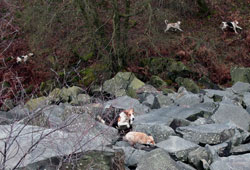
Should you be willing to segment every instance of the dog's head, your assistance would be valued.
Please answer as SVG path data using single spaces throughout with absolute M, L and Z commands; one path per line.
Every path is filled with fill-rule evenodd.
M 135 118 L 134 113 L 134 109 L 127 109 L 129 110 L 125 110 L 124 112 L 127 116 L 129 118 L 130 124 L 133 124 L 134 118 Z
M 177 24 L 180 25 L 181 23 L 181 21 L 177 21 Z
M 148 136 L 147 144 L 150 144 L 155 145 L 155 144 L 154 140 L 152 136 Z

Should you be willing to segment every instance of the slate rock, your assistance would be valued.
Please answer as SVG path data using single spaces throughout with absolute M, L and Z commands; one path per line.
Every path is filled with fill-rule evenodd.
M 104 104 L 104 107 L 107 108 L 110 106 L 112 106 L 119 109 L 129 109 L 133 108 L 136 115 L 139 115 L 147 113 L 150 110 L 149 107 L 146 106 L 141 104 L 140 103 L 137 99 L 132 98 L 128 96 L 124 96 L 120 97 L 115 98 L 117 99 L 111 100 L 109 101 Z
M 171 136 L 175 135 L 175 133 L 173 129 L 168 126 L 161 124 L 137 124 L 133 126 L 133 131 L 143 132 L 149 135 L 153 136 L 154 139 L 156 143 L 166 140 L 169 136 Z
M 150 94 L 144 98 L 145 99 L 141 101 L 142 104 L 147 106 L 148 107 L 152 109 L 156 109 L 155 104 L 156 100 L 154 95 L 152 94 Z
M 235 155 L 247 153 L 250 153 L 250 143 L 246 143 L 248 144 L 244 144 L 237 146 L 232 147 L 232 149 L 230 151 L 231 154 Z
M 71 155 L 66 155 L 59 157 L 53 157 L 40 161 L 37 162 L 18 169 L 19 170 L 41 170 L 39 169 L 48 170 L 55 170 L 60 168 L 72 170 L 73 169 L 89 169 L 90 166 L 93 169 L 104 170 L 117 169 L 121 170 L 125 170 L 124 165 L 124 153 L 120 150 L 110 150 L 108 151 L 91 151 L 83 153 L 79 153 Z M 68 160 L 64 158 L 69 158 Z
M 124 151 L 125 157 L 125 165 L 129 167 L 130 166 L 136 167 L 138 163 L 138 162 L 143 155 L 147 153 L 146 151 L 136 149 L 130 146 L 126 147 L 112 147 L 115 149 L 122 149 Z
M 211 119 L 215 121 L 217 123 L 225 123 L 230 122 L 230 121 L 234 123 L 239 127 L 247 131 L 249 130 L 250 118 L 250 116 L 248 112 L 240 106 L 238 106 L 227 104 L 220 104 L 220 105 L 217 111 L 212 115 Z
M 215 110 L 216 110 L 217 106 L 215 103 L 201 103 L 199 104 L 195 104 L 188 108 L 187 107 L 175 106 L 170 106 L 166 108 L 162 108 L 153 110 L 150 112 L 144 115 L 140 115 L 135 117 L 135 121 L 134 124 L 148 123 L 157 124 L 164 124 L 169 126 L 175 118 L 182 119 L 186 119 L 190 121 L 194 121 L 198 118 L 201 117 L 205 117 L 207 118 L 212 115 Z
M 190 165 L 180 161 L 177 161 L 177 163 L 181 168 L 183 170 L 197 170 L 191 166 Z
M 157 149 L 156 149 L 143 155 L 139 161 L 138 165 L 136 169 L 137 170 L 174 170 L 182 170 L 182 169 L 169 155 L 165 150 L 159 148 Z
M 210 162 L 209 158 L 209 154 L 207 150 L 204 148 L 200 147 L 188 153 L 188 162 L 198 169 L 198 170 L 202 170 L 204 166 L 203 163 L 202 159 L 203 160 L 207 161 L 205 162 Z
M 231 124 L 206 124 L 204 125 L 194 126 L 180 127 L 175 130 L 182 135 L 184 139 L 197 143 L 206 144 L 218 144 L 223 142 L 235 135 L 236 131 L 236 127 Z
M 188 153 L 198 148 L 200 146 L 194 143 L 181 138 L 177 136 L 170 136 L 168 139 L 157 144 L 156 146 L 165 150 L 172 156 L 177 160 L 186 161 L 188 156 Z
M 174 102 L 171 97 L 167 96 L 168 95 L 159 94 L 155 96 L 155 100 L 156 100 L 154 105 L 153 108 L 158 108 L 167 107 L 171 105 L 173 105 Z
M 19 161 L 24 155 L 25 157 L 19 167 L 24 167 L 29 164 L 30 164 L 49 158 L 63 155 L 67 155 L 78 152 L 85 152 L 91 150 L 104 150 L 106 146 L 111 144 L 113 138 L 109 129 L 109 127 L 96 127 L 95 125 L 87 124 L 84 125 L 80 124 L 73 124 L 68 126 L 75 126 L 76 131 L 71 133 L 57 129 L 50 129 L 27 125 L 17 124 L 12 125 L 0 125 L 0 137 L 1 139 L 0 144 L 1 152 L 3 152 L 4 146 L 8 139 L 9 135 L 16 136 L 15 141 L 9 148 L 7 152 L 8 152 L 9 158 L 5 163 L 6 169 L 12 169 Z M 0 159 L 3 160 L 3 156 L 0 154 Z
M 244 155 L 239 155 L 235 156 L 235 155 L 227 157 L 222 157 L 219 159 L 215 161 L 210 165 L 210 169 L 213 170 L 244 170 L 248 170 L 250 166 L 250 154 L 242 154 Z
M 250 84 L 248 83 L 240 82 L 236 82 L 231 88 L 234 93 L 238 94 L 242 94 L 246 92 L 250 92 Z

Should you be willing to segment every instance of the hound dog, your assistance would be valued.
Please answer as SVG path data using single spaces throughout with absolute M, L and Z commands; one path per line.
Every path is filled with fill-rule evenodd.
M 167 27 L 166 28 L 164 31 L 165 33 L 171 28 L 175 29 L 173 30 L 178 30 L 182 32 L 184 31 L 180 28 L 180 26 L 181 22 L 179 21 L 178 21 L 175 23 L 168 23 L 168 20 L 165 20 L 165 23 Z
M 242 28 L 238 26 L 239 22 L 235 20 L 236 21 L 228 22 L 222 22 L 221 27 L 221 28 L 224 32 L 224 29 L 228 28 L 229 29 L 233 31 L 237 34 L 238 34 L 237 29 L 243 30 L 242 29 Z
M 135 116 L 134 115 L 134 109 L 129 109 L 125 110 L 114 108 L 116 107 L 108 106 L 110 107 L 106 108 L 102 114 L 97 116 L 97 119 L 104 124 L 114 127 L 118 129 L 122 129 L 127 128 L 127 129 L 132 128 L 132 125 L 134 121 Z

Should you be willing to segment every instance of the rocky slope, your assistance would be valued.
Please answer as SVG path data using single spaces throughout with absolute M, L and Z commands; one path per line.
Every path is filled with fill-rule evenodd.
M 0 111 L 0 152 L 1 168 L 12 169 L 28 169 L 32 170 L 39 169 L 96 169 L 100 170 L 113 169 L 122 170 L 127 169 L 146 170 L 150 169 L 155 170 L 165 169 L 174 170 L 201 170 L 206 169 L 217 170 L 240 169 L 244 170 L 250 168 L 250 83 L 236 82 L 232 87 L 220 90 L 205 89 L 196 94 L 188 91 L 182 86 L 178 91 L 169 93 L 159 91 L 152 86 L 144 83 L 130 73 L 118 73 L 114 78 L 105 82 L 103 86 L 94 90 L 96 97 L 90 96 L 80 88 L 75 86 L 69 88 L 55 89 L 47 96 L 29 100 L 25 105 L 20 105 L 6 112 Z M 96 115 L 101 113 L 110 105 L 116 108 L 123 109 L 135 108 L 135 120 L 132 131 L 143 132 L 154 137 L 156 146 L 146 146 L 137 144 L 133 147 L 121 139 L 117 129 L 107 126 L 95 120 Z M 104 94 L 115 97 L 106 100 L 102 98 Z

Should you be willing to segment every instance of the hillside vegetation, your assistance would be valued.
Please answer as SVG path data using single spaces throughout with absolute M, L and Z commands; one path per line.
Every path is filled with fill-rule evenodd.
M 188 74 L 182 74 L 182 77 L 191 78 L 196 81 L 204 77 L 213 83 L 226 86 L 231 83 L 230 70 L 234 65 L 250 67 L 250 15 L 249 0 L 199 0 L 195 1 L 177 0 L 144 0 L 140 1 L 130 0 L 56 0 L 52 1 L 46 0 L 2 0 L 0 4 L 0 53 L 1 65 L 0 74 L 1 90 L 0 105 L 7 98 L 12 98 L 25 100 L 34 94 L 43 94 L 55 87 L 77 85 L 87 89 L 95 84 L 100 84 L 105 80 L 111 77 L 119 71 L 133 71 L 142 81 L 149 81 L 152 76 L 157 75 L 167 82 L 168 87 L 177 87 L 175 80 L 168 73 L 167 63 L 171 61 L 182 62 L 188 69 Z M 219 28 L 221 21 L 232 21 L 237 20 L 243 29 L 238 35 L 231 32 L 224 32 Z M 181 27 L 185 32 L 175 32 L 171 31 L 164 33 L 166 19 L 171 22 L 181 21 Z M 15 59 L 17 56 L 24 55 L 32 51 L 35 55 L 25 64 L 18 64 Z

